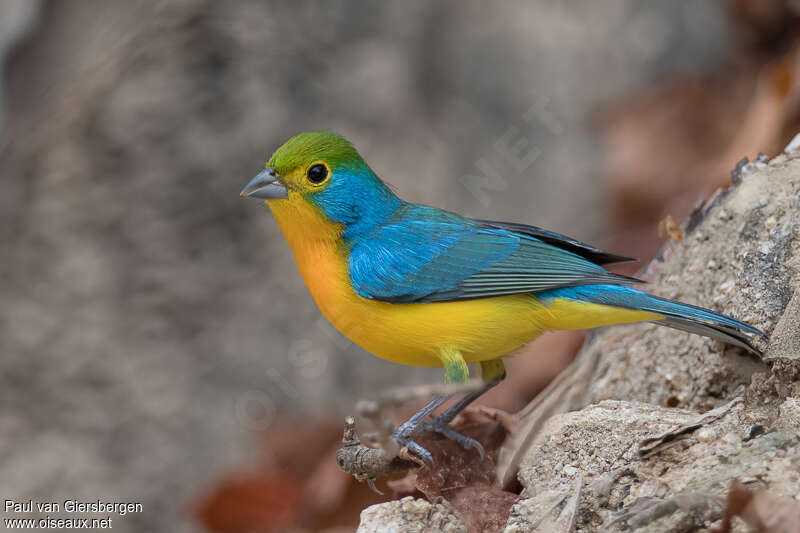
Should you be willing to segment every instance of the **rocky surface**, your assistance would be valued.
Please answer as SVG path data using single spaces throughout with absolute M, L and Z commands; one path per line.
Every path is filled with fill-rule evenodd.
M 534 446 L 529 451 L 520 471 L 520 479 L 524 487 L 523 496 L 539 497 L 541 491 L 550 491 L 568 499 L 577 476 L 582 478 L 583 497 L 576 513 L 576 528 L 580 531 L 620 529 L 663 531 L 695 530 L 712 526 L 721 518 L 725 499 L 734 478 L 753 488 L 768 488 L 773 494 L 793 497 L 800 494 L 800 435 L 796 429 L 760 425 L 770 419 L 739 401 L 724 417 L 698 428 L 648 456 L 640 455 L 640 444 L 646 438 L 663 434 L 666 430 L 691 424 L 699 417 L 696 413 L 638 403 L 607 400 L 578 411 L 551 418 Z M 787 417 L 796 418 L 799 414 L 796 402 L 787 401 L 781 407 Z M 526 499 L 516 505 L 527 506 Z
M 443 503 L 431 503 L 425 500 L 406 497 L 402 499 L 369 507 L 364 510 L 361 515 L 361 523 L 356 533 L 466 533 L 467 530 L 461 520 L 450 507 Z

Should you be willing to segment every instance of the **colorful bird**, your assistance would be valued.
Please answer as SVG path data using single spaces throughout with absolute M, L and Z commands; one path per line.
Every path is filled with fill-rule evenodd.
M 393 433 L 396 440 L 430 462 L 430 454 L 410 438 L 417 431 L 433 430 L 483 454 L 479 443 L 454 431 L 448 424 L 459 411 L 506 376 L 502 359 L 548 330 L 571 330 L 647 321 L 717 339 L 760 355 L 746 334 L 764 334 L 750 325 L 713 311 L 656 297 L 629 286 L 640 281 L 608 271 L 601 265 L 627 260 L 562 235 L 524 224 L 469 219 L 440 209 L 402 201 L 377 176 L 348 141 L 332 132 L 304 132 L 288 140 L 270 158 L 265 169 L 249 182 L 240 195 L 266 200 L 296 259 L 300 273 L 322 313 L 347 337 L 374 355 L 405 365 L 443 367 L 446 383 L 463 383 L 469 379 L 468 363 L 478 363 L 485 388 L 467 395 L 432 421 L 426 420 L 448 397 L 437 396 Z

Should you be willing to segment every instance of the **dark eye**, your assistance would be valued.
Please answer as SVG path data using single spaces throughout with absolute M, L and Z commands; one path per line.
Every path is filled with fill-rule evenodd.
M 322 182 L 326 179 L 328 172 L 327 168 L 322 164 L 313 164 L 307 171 L 307 178 L 310 182 L 314 184 L 318 184 Z

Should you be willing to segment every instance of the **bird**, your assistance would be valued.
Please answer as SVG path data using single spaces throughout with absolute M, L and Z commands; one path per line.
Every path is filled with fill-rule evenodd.
M 373 355 L 404 365 L 443 368 L 445 383 L 462 384 L 469 380 L 468 363 L 477 365 L 484 386 L 469 393 L 435 418 L 429 419 L 451 396 L 438 394 L 392 433 L 397 442 L 429 463 L 432 455 L 412 439 L 420 431 L 434 431 L 484 455 L 481 444 L 451 429 L 450 422 L 466 406 L 505 377 L 504 357 L 511 355 L 546 331 L 587 329 L 625 323 L 650 322 L 720 340 L 758 356 L 762 355 L 749 336 L 765 334 L 747 323 L 707 309 L 654 296 L 633 286 L 643 281 L 609 271 L 605 265 L 631 260 L 557 233 L 527 224 L 473 219 L 430 206 L 404 201 L 374 172 L 348 140 L 331 131 L 309 131 L 291 137 L 273 153 L 262 170 L 243 189 L 240 195 L 265 201 L 293 253 L 299 272 L 322 314 L 344 335 Z

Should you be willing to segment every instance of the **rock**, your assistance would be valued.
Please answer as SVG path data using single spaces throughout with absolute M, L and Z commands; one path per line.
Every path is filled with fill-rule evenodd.
M 800 495 L 800 476 L 796 473 L 800 460 L 800 434 L 776 430 L 754 431 L 747 420 L 750 412 L 743 402 L 736 403 L 721 417 L 701 428 L 716 435 L 713 440 L 699 439 L 699 428 L 679 436 L 650 457 L 641 457 L 638 452 L 641 441 L 646 437 L 661 435 L 670 428 L 687 426 L 699 417 L 696 413 L 633 402 L 605 401 L 574 412 L 557 415 L 549 420 L 524 459 L 519 474 L 526 498 L 512 508 L 507 530 L 517 532 L 538 531 L 533 525 L 576 489 L 570 488 L 581 475 L 583 488 L 577 523 L 578 531 L 602 531 L 625 526 L 637 531 L 692 531 L 708 526 L 722 516 L 723 503 L 732 479 L 768 488 L 777 495 Z M 797 402 L 793 400 L 780 408 L 797 415 Z M 567 463 L 579 472 L 574 477 L 564 472 Z
M 431 503 L 425 500 L 413 498 L 409 496 L 398 500 L 370 506 L 362 511 L 360 524 L 356 533 L 433 533 L 437 532 L 452 533 L 466 533 L 467 529 L 461 520 L 450 507 L 442 503 Z
M 800 358 L 800 291 L 795 291 L 781 318 L 773 330 L 770 344 L 766 356 L 769 358 L 787 358 L 796 359 Z
M 589 484 L 598 476 L 636 458 L 636 445 L 646 437 L 661 433 L 672 427 L 686 424 L 696 417 L 695 413 L 677 409 L 665 409 L 646 404 L 615 401 L 604 401 L 579 411 L 557 415 L 548 420 L 534 445 L 530 449 L 522 463 L 518 477 L 524 487 L 531 487 L 534 491 L 563 489 L 571 485 L 577 472 L 583 472 L 585 483 Z
M 509 519 L 504 533 L 522 533 L 531 531 L 549 515 L 559 504 L 565 497 L 565 493 L 557 490 L 545 490 L 534 497 L 523 499 L 512 506 L 509 516 Z
M 531 531 L 539 531 L 553 533 L 569 533 L 574 529 L 583 481 L 579 476 L 571 491 L 545 491 L 534 497 L 521 500 L 512 507 L 504 533 L 523 533 Z
M 776 423 L 776 427 L 786 432 L 800 435 L 800 398 L 792 397 L 793 398 L 788 398 L 779 406 L 779 415 Z

